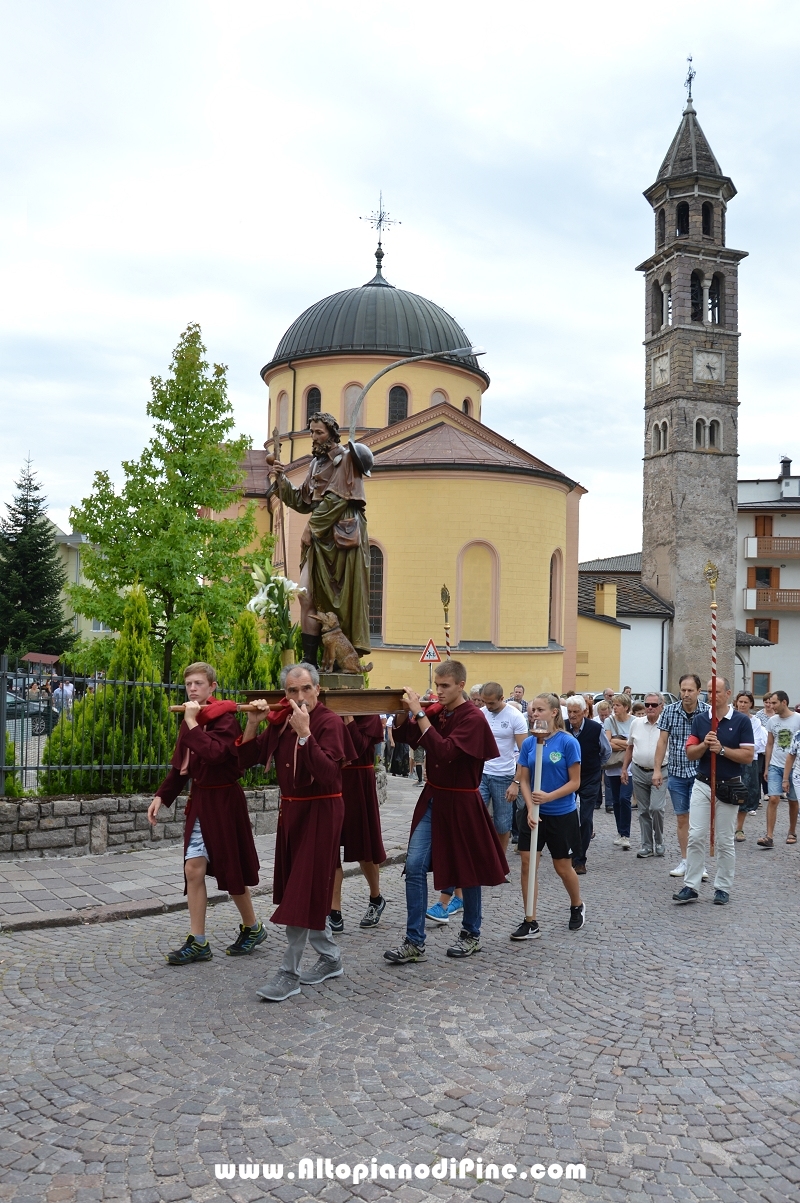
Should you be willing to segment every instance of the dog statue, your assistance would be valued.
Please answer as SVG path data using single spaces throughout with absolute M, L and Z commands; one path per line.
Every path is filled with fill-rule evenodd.
M 360 663 L 358 654 L 340 627 L 338 617 L 333 612 L 323 612 L 310 615 L 321 623 L 322 629 L 321 635 L 323 647 L 323 655 L 321 669 L 322 673 L 333 673 L 337 665 L 340 672 L 346 674 L 365 674 L 373 668 L 372 662 L 365 665 Z

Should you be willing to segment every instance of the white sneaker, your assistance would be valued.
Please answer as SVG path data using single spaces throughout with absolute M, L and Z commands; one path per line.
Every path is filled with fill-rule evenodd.
M 709 875 L 707 869 L 704 867 L 701 880 L 706 883 L 709 879 Z
M 670 876 L 677 877 L 683 877 L 686 872 L 687 864 L 685 859 L 681 859 L 679 863 L 670 872 Z
M 617 846 L 617 847 L 621 846 L 623 838 L 619 836 L 613 840 L 613 846 Z
M 629 837 L 621 837 L 619 847 L 624 850 L 630 850 L 631 844 Z

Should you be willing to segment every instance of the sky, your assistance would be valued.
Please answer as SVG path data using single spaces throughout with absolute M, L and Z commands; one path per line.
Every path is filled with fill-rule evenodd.
M 750 252 L 740 267 L 740 477 L 775 476 L 784 453 L 800 464 L 797 321 L 800 71 L 800 7 L 792 0 L 729 0 L 671 7 L 618 2 L 439 3 L 295 0 L 292 4 L 166 0 L 0 3 L 0 501 L 8 501 L 28 453 L 45 489 L 54 521 L 67 530 L 69 507 L 88 495 L 97 469 L 121 481 L 120 461 L 138 457 L 149 435 L 150 376 L 166 374 L 172 350 L 189 321 L 200 322 L 211 361 L 227 364 L 237 427 L 260 445 L 267 434 L 267 391 L 258 373 L 301 310 L 330 293 L 364 283 L 373 275 L 375 234 L 361 217 L 376 209 L 380 189 L 395 225 L 385 239 L 384 273 L 391 283 L 428 297 L 452 314 L 487 354 L 481 361 L 491 379 L 482 420 L 587 487 L 581 506 L 581 558 L 614 555 L 641 548 L 645 284 L 634 268 L 653 251 L 653 218 L 642 191 L 652 183 L 681 118 L 688 54 L 698 72 L 692 93 L 699 120 L 723 169 L 739 190 L 728 209 L 727 244 Z

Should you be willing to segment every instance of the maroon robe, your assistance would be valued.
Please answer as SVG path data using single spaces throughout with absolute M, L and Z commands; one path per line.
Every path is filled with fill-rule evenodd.
M 425 749 L 427 781 L 413 814 L 411 834 L 432 802 L 432 863 L 435 888 L 441 890 L 455 884 L 459 887 L 494 886 L 504 882 L 508 865 L 489 813 L 479 791 L 484 762 L 499 755 L 491 729 L 477 707 L 466 701 L 449 713 L 445 709 L 432 717 L 430 726 L 423 735 L 416 723 L 408 719 L 394 730 L 394 738 Z
M 378 715 L 355 716 L 346 728 L 357 754 L 355 759 L 344 766 L 342 778 L 345 808 L 345 813 L 341 836 L 345 861 L 362 861 L 382 864 L 387 857 L 382 840 L 381 826 L 374 765 L 376 744 L 382 744 L 384 738 L 382 721 Z
M 323 930 L 330 910 L 344 811 L 341 765 L 345 761 L 354 759 L 356 754 L 343 720 L 319 702 L 309 713 L 311 733 L 305 746 L 298 745 L 296 733 L 289 724 L 270 726 L 254 740 L 238 746 L 240 772 L 257 763 L 268 764 L 273 755 L 281 796 L 276 842 L 273 901 L 279 904 L 270 921 L 277 924 Z
M 236 743 L 242 732 L 234 713 L 226 713 L 190 730 L 185 722 L 181 724 L 170 771 L 156 792 L 165 806 L 171 806 L 190 777 L 193 782 L 185 814 L 184 855 L 187 849 L 195 820 L 199 819 L 204 842 L 209 854 L 206 873 L 215 877 L 219 887 L 233 895 L 244 894 L 246 886 L 258 885 L 259 865 L 245 795 L 237 780 L 240 775 Z M 181 773 L 188 752 L 188 772 Z

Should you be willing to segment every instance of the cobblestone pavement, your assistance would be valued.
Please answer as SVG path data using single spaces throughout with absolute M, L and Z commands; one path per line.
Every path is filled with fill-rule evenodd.
M 151 913 L 165 909 L 183 909 L 182 844 L 172 842 L 139 852 L 109 853 L 101 856 L 39 857 L 0 861 L 0 927 L 49 925 L 83 917 L 79 912 L 90 912 L 90 918 L 105 918 L 104 909 L 114 918 L 122 908 L 128 912 Z M 410 781 L 389 778 L 392 782 L 390 795 L 381 810 L 385 846 L 390 860 L 405 852 L 409 826 L 409 807 L 414 805 L 418 792 Z M 271 892 L 274 859 L 275 835 L 266 835 L 255 838 L 261 867 L 261 891 Z M 209 897 L 214 901 L 228 898 L 227 894 L 216 889 L 213 879 L 208 880 Z
M 399 968 L 382 964 L 381 954 L 403 931 L 403 886 L 398 866 L 383 872 L 388 908 L 379 930 L 357 930 L 367 896 L 360 877 L 345 882 L 345 975 L 281 1004 L 258 1003 L 254 992 L 279 962 L 284 940 L 278 928 L 252 957 L 234 961 L 220 954 L 235 930 L 235 908 L 227 902 L 210 911 L 213 962 L 179 969 L 167 967 L 162 955 L 184 937 L 185 915 L 163 914 L 119 923 L 8 933 L 0 937 L 4 1057 L 0 1126 L 0 1200 L 83 1201 L 120 1198 L 136 1203 L 182 1200 L 401 1200 L 578 1200 L 775 1202 L 800 1198 L 798 852 L 780 842 L 771 854 L 756 851 L 754 828 L 737 851 L 737 878 L 730 906 L 713 907 L 709 884 L 699 904 L 676 909 L 669 900 L 676 883 L 666 874 L 673 861 L 642 860 L 612 847 L 613 819 L 601 813 L 584 884 L 588 924 L 569 934 L 564 891 L 548 864 L 542 873 L 541 941 L 516 945 L 507 939 L 520 914 L 517 858 L 512 856 L 513 883 L 485 893 L 484 952 L 462 963 L 446 959 L 447 929 L 430 931 L 427 963 Z M 517 1166 L 514 1179 L 477 1183 L 475 1178 L 350 1181 L 289 1179 L 303 1156 L 349 1165 L 433 1165 L 443 1156 Z M 534 1164 L 585 1163 L 586 1182 L 523 1178 Z M 238 1178 L 247 1161 L 285 1167 L 281 1182 Z M 236 1180 L 216 1180 L 216 1165 L 235 1166 Z

